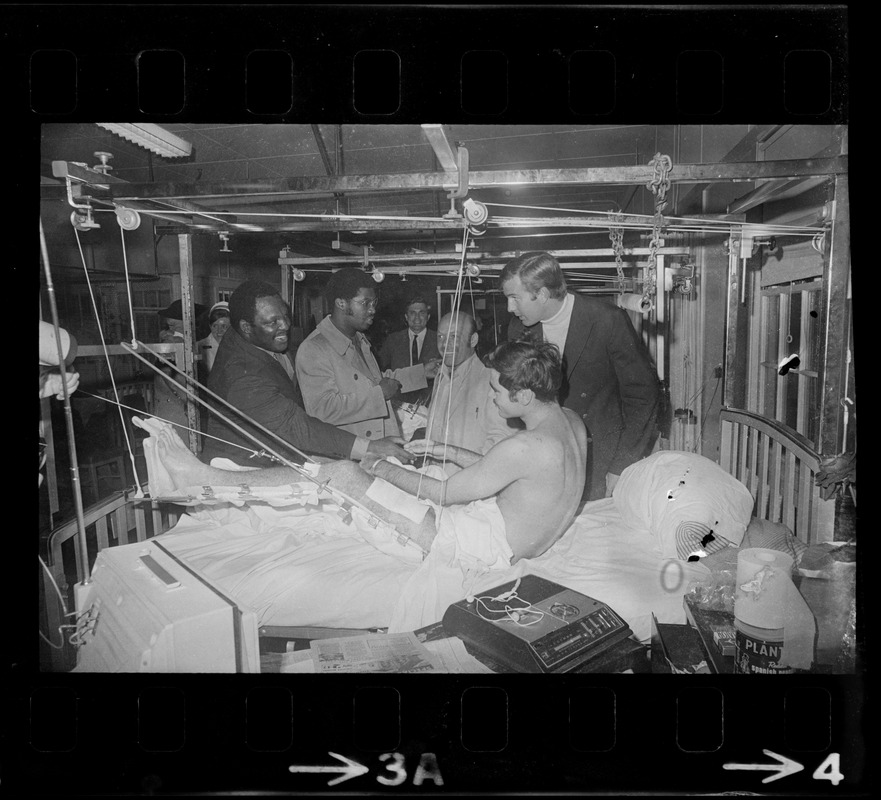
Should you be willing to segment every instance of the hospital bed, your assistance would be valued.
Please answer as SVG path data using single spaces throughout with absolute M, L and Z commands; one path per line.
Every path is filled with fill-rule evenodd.
M 205 506 L 187 509 L 136 498 L 132 492 L 122 492 L 86 511 L 89 560 L 102 549 L 158 537 L 164 547 L 255 612 L 261 636 L 309 639 L 387 629 L 395 607 L 422 559 L 390 539 L 378 544 L 356 533 L 333 505 L 274 508 L 259 504 Z M 544 555 L 480 576 L 471 588 L 476 593 L 530 572 L 604 602 L 621 615 L 641 642 L 649 641 L 652 615 L 663 623 L 685 623 L 682 597 L 691 584 L 705 575 L 714 555 L 693 563 L 674 552 L 645 515 L 650 499 L 634 495 L 659 478 L 654 472 L 619 484 L 614 497 L 584 504 L 567 532 Z M 814 482 L 821 462 L 807 440 L 775 423 L 745 411 L 723 409 L 721 465 L 712 465 L 729 483 L 714 474 L 702 488 L 711 491 L 710 505 L 729 499 L 731 477 L 748 490 L 746 501 L 734 491 L 743 529 L 753 518 L 786 526 L 782 547 L 801 552 L 809 545 L 833 540 L 833 500 L 824 500 Z M 77 527 L 72 523 L 52 531 L 44 544 L 44 559 L 60 590 L 70 598 L 69 575 L 84 575 L 78 548 L 72 546 Z M 44 579 L 49 632 L 56 631 L 60 613 L 54 588 Z M 422 619 L 413 615 L 410 630 L 435 621 L 429 608 Z M 70 668 L 60 653 L 55 653 L 54 669 Z M 733 521 L 719 519 L 719 530 Z M 765 544 L 754 537 L 743 544 Z M 642 525 L 633 520 L 642 512 Z M 718 479 L 719 492 L 711 495 Z

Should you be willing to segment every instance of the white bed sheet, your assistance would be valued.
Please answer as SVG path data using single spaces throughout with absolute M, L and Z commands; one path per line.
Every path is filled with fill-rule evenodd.
M 346 525 L 334 511 L 288 507 L 275 508 L 256 504 L 237 508 L 227 505 L 199 508 L 181 517 L 173 528 L 158 538 L 171 552 L 201 572 L 238 601 L 256 612 L 258 625 L 371 628 L 385 626 L 403 586 L 422 556 L 387 539 L 383 544 L 394 556 L 366 542 L 357 525 Z
M 639 640 L 649 641 L 652 612 L 660 622 L 680 623 L 685 621 L 682 597 L 691 581 L 709 573 L 703 565 L 662 559 L 653 548 L 651 534 L 625 526 L 611 498 L 587 503 L 565 535 L 544 555 L 474 577 L 448 571 L 436 582 L 426 578 L 424 565 L 411 547 L 402 547 L 357 519 L 349 526 L 332 510 L 277 508 L 255 504 L 238 509 L 230 506 L 201 507 L 182 517 L 176 526 L 161 537 L 163 544 L 255 612 L 261 625 L 333 627 L 388 627 L 392 630 L 411 630 L 439 621 L 447 605 L 530 572 L 605 602 L 625 619 Z
M 627 621 L 637 638 L 645 642 L 650 641 L 652 612 L 661 623 L 680 624 L 686 621 L 683 598 L 691 581 L 704 579 L 711 573 L 703 564 L 662 558 L 655 548 L 655 541 L 648 530 L 639 530 L 625 526 L 612 498 L 587 503 L 568 531 L 553 547 L 540 557 L 528 561 L 528 571 L 588 595 L 609 605 Z

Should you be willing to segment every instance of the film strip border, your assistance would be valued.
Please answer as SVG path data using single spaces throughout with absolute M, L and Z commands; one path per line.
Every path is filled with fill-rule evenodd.
M 359 7 L 185 7 L 127 6 L 121 9 L 56 6 L 38 16 L 26 7 L 12 9 L 11 20 L 21 19 L 4 58 L 13 105 L 46 120 L 114 115 L 121 118 L 281 121 L 300 119 L 381 123 L 427 116 L 480 123 L 572 120 L 599 124 L 605 120 L 701 123 L 773 118 L 776 122 L 845 123 L 848 112 L 847 6 L 543 7 Z
M 833 783 L 841 794 L 860 783 L 865 765 L 858 691 L 852 682 L 774 680 L 771 687 L 753 682 L 644 682 L 635 676 L 573 680 L 559 676 L 499 684 L 484 676 L 439 683 L 423 676 L 396 676 L 400 680 L 311 681 L 301 676 L 256 684 L 245 679 L 218 681 L 217 676 L 177 676 L 177 681 L 111 676 L 82 685 L 37 687 L 10 709 L 23 736 L 13 737 L 6 757 L 19 779 L 38 781 L 43 794 L 53 787 L 53 776 L 76 776 L 88 763 L 90 791 L 144 791 L 144 780 L 165 792 L 260 790 L 317 791 L 351 779 L 345 790 L 381 790 L 388 786 L 443 785 L 446 791 L 617 790 L 652 792 L 673 786 L 682 791 L 761 790 L 765 778 L 781 781 L 773 788 L 783 793 L 826 793 Z M 5 787 L 10 790 L 10 766 L 6 766 Z

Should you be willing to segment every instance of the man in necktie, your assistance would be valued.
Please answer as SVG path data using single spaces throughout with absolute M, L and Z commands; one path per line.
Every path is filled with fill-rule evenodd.
M 405 329 L 388 334 L 379 354 L 379 363 L 382 370 L 393 370 L 418 364 L 429 365 L 433 363 L 440 364 L 440 354 L 437 348 L 437 332 L 429 328 L 430 310 L 428 303 L 424 298 L 416 296 L 409 299 L 405 309 L 404 317 L 406 324 Z M 414 402 L 418 400 L 426 402 L 431 393 L 432 381 L 429 380 L 428 389 L 398 394 L 395 398 L 396 402 Z
M 400 426 L 391 399 L 400 393 L 401 381 L 397 380 L 395 371 L 380 370 L 365 333 L 373 323 L 377 307 L 376 285 L 370 275 L 357 268 L 343 268 L 332 274 L 325 289 L 325 298 L 332 309 L 300 346 L 296 356 L 296 372 L 307 412 L 324 421 L 368 439 L 399 436 Z M 400 377 L 424 388 L 428 379 L 436 374 L 436 367 L 419 365 L 419 381 L 405 375 Z

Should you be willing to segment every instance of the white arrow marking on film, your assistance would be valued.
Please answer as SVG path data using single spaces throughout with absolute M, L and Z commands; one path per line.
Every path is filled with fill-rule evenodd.
M 343 756 L 329 751 L 329 755 L 343 762 L 343 766 L 289 766 L 289 771 L 293 773 L 299 772 L 314 773 L 343 772 L 341 776 L 328 782 L 327 786 L 332 786 L 352 778 L 357 777 L 368 772 L 369 768 Z
M 804 766 L 800 763 L 775 753 L 767 749 L 763 749 L 763 753 L 778 760 L 780 764 L 747 764 L 727 763 L 722 766 L 727 770 L 748 770 L 775 771 L 778 773 L 763 779 L 761 783 L 767 783 L 787 776 L 803 770 Z

